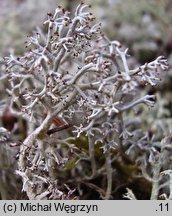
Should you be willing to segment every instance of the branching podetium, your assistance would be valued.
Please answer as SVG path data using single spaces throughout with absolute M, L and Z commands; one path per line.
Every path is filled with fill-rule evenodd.
M 103 32 L 100 22 L 96 24 L 93 15 L 85 10 L 90 7 L 82 3 L 77 6 L 74 14 L 72 15 L 61 7 L 56 8 L 54 14 L 48 13 L 47 19 L 44 23 L 47 27 L 45 32 L 39 29 L 26 39 L 28 49 L 22 57 L 17 57 L 13 54 L 4 58 L 4 77 L 9 81 L 7 91 L 10 96 L 10 109 L 19 116 L 23 116 L 27 121 L 27 136 L 20 148 L 17 174 L 21 176 L 23 181 L 23 189 L 30 199 L 61 199 L 65 198 L 64 184 L 72 183 L 65 176 L 76 178 L 75 188 L 80 188 L 80 179 L 84 178 L 89 179 L 100 176 L 104 199 L 110 199 L 113 191 L 113 164 L 118 160 L 128 159 L 128 161 L 136 160 L 138 165 L 138 160 L 134 150 L 144 152 L 141 160 L 150 165 L 157 153 L 155 148 L 150 143 L 149 134 L 144 132 L 140 126 L 135 108 L 141 104 L 151 107 L 155 104 L 155 96 L 147 94 L 144 90 L 144 86 L 154 86 L 160 81 L 161 73 L 168 69 L 167 60 L 161 56 L 152 61 L 141 66 L 131 66 L 128 60 L 128 50 L 118 41 L 109 39 Z M 85 138 L 88 143 L 87 148 L 80 148 L 70 141 L 79 138 Z M 97 163 L 95 147 L 101 155 L 101 165 Z M 70 174 L 64 175 L 67 162 L 71 170 Z M 46 109 L 47 115 L 40 116 Z M 59 131 L 65 132 L 58 134 L 53 134 Z M 67 122 L 72 122 L 72 128 Z M 52 122 L 56 125 L 53 129 Z M 91 161 L 85 165 L 85 161 Z M 62 172 L 64 177 L 59 176 Z M 105 173 L 107 182 L 105 184 Z

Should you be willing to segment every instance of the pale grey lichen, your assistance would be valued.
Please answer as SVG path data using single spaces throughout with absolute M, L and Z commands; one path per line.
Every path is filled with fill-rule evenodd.
M 13 54 L 4 58 L 4 78 L 8 79 L 10 86 L 7 90 L 10 97 L 10 110 L 17 115 L 24 115 L 24 118 L 29 119 L 28 124 L 29 132 L 20 149 L 17 174 L 21 176 L 23 180 L 23 191 L 25 191 L 30 199 L 47 198 L 47 195 L 61 199 L 62 195 L 59 191 L 54 192 L 54 187 L 58 188 L 59 182 L 52 186 L 54 181 L 58 178 L 58 174 L 57 169 L 62 169 L 70 159 L 71 151 L 78 156 L 78 161 L 76 161 L 76 167 L 79 160 L 91 160 L 92 176 L 96 175 L 101 169 L 105 169 L 107 180 L 107 188 L 103 198 L 110 199 L 112 191 L 112 163 L 116 156 L 126 160 L 131 160 L 130 157 L 141 163 L 147 163 L 152 161 L 156 150 L 153 146 L 149 147 L 147 142 L 148 136 L 144 131 L 137 133 L 138 128 L 134 126 L 136 118 L 128 120 L 127 113 L 131 111 L 135 111 L 136 106 L 143 104 L 151 107 L 155 102 L 155 96 L 147 94 L 142 96 L 139 86 L 149 85 L 154 86 L 160 81 L 161 73 L 168 69 L 167 60 L 161 56 L 153 61 L 131 70 L 128 64 L 128 49 L 124 48 L 120 42 L 116 41 L 112 41 L 102 32 L 101 24 L 95 24 L 95 19 L 92 13 L 85 11 L 89 6 L 82 3 L 77 6 L 74 16 L 60 7 L 55 10 L 54 14 L 48 13 L 48 18 L 44 23 L 48 29 L 46 35 L 39 29 L 29 36 L 26 45 L 27 51 L 23 56 L 17 57 Z M 54 119 L 57 115 L 61 117 L 65 125 L 72 126 L 69 133 L 61 134 L 59 139 L 55 138 L 54 129 L 52 123 Z M 83 137 L 88 135 L 89 155 L 85 152 L 78 153 L 79 149 L 70 143 L 71 139 Z M 94 155 L 96 143 L 100 143 L 105 159 L 103 166 L 98 171 L 96 167 L 96 160 Z M 141 157 L 138 158 L 132 151 L 137 148 L 141 150 Z M 67 148 L 63 148 L 63 144 L 67 144 Z

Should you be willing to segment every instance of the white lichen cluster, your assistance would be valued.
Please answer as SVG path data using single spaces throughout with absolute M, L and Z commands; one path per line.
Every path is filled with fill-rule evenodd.
M 58 175 L 54 174 L 53 167 L 62 167 L 69 159 L 68 153 L 78 151 L 74 144 L 67 142 L 72 138 L 80 137 L 82 134 L 88 136 L 89 146 L 89 155 L 87 159 L 90 159 L 93 176 L 97 171 L 94 150 L 96 144 L 101 142 L 105 159 L 105 168 L 107 176 L 107 187 L 105 198 L 109 200 L 112 190 L 112 170 L 111 163 L 113 159 L 113 151 L 117 151 L 122 157 L 127 157 L 125 144 L 129 138 L 132 139 L 137 134 L 133 131 L 126 128 L 132 126 L 125 122 L 125 117 L 130 109 L 134 111 L 136 106 L 140 104 L 145 104 L 149 106 L 154 105 L 155 99 L 154 95 L 140 95 L 141 86 L 149 85 L 154 86 L 159 82 L 162 72 L 167 70 L 168 66 L 165 58 L 161 56 L 151 62 L 131 70 L 128 61 L 128 49 L 124 48 L 118 41 L 111 41 L 102 31 L 101 24 L 95 24 L 95 19 L 91 13 L 85 10 L 89 7 L 82 3 L 76 9 L 74 16 L 60 7 L 55 10 L 54 14 L 48 13 L 48 19 L 44 22 L 47 34 L 38 28 L 32 35 L 28 36 L 26 44 L 27 51 L 23 56 L 17 57 L 13 54 L 4 58 L 1 63 L 4 73 L 1 79 L 9 79 L 10 86 L 7 90 L 10 97 L 10 111 L 16 115 L 24 115 L 24 118 L 29 118 L 28 127 L 29 128 L 27 136 L 20 148 L 18 167 L 17 174 L 21 175 L 23 180 L 23 190 L 26 191 L 29 198 L 44 198 L 52 192 L 53 184 L 54 179 L 58 179 Z M 61 139 L 54 138 L 56 130 L 51 122 L 58 116 L 61 118 L 66 126 L 70 126 L 70 132 Z M 68 150 L 58 150 L 62 143 L 66 144 Z M 128 155 L 133 147 L 134 148 L 132 144 L 128 146 Z M 48 186 L 40 188 L 41 183 L 45 183 Z M 143 140 L 140 136 L 140 142 L 141 144 Z M 61 198 L 61 194 L 55 198 Z

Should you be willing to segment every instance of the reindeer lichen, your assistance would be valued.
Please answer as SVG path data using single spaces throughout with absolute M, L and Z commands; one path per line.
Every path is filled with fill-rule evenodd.
M 137 106 L 143 104 L 150 107 L 154 105 L 156 97 L 148 94 L 143 95 L 141 87 L 149 85 L 154 86 L 160 81 L 161 73 L 169 68 L 166 60 L 162 55 L 153 61 L 130 70 L 128 50 L 118 41 L 111 41 L 103 32 L 100 23 L 96 24 L 94 15 L 86 10 L 89 6 L 82 3 L 77 6 L 74 16 L 60 6 L 53 13 L 47 13 L 48 18 L 44 23 L 47 33 L 38 28 L 33 33 L 27 37 L 26 47 L 27 51 L 23 55 L 18 57 L 11 53 L 10 57 L 5 57 L 2 63 L 4 68 L 3 79 L 8 79 L 10 87 L 6 90 L 10 96 L 10 103 L 9 108 L 11 112 L 26 119 L 28 130 L 27 135 L 20 148 L 17 174 L 21 176 L 23 181 L 23 189 L 30 199 L 74 199 L 74 191 L 64 184 L 71 185 L 70 180 L 77 181 L 74 185 L 79 194 L 79 186 L 83 181 L 88 180 L 100 175 L 106 176 L 106 186 L 101 191 L 98 185 L 95 189 L 105 199 L 112 199 L 114 163 L 121 160 L 127 161 L 131 164 L 135 163 L 132 150 L 136 148 L 147 148 L 150 154 L 155 152 L 153 146 L 148 149 L 144 132 L 137 132 L 137 112 L 134 119 L 129 118 L 128 112 L 135 112 Z M 72 167 L 70 175 L 65 167 L 70 163 Z M 90 163 L 91 170 L 85 167 L 86 162 Z M 65 173 L 71 177 L 65 178 Z M 56 118 L 57 126 L 53 123 Z M 98 160 L 97 155 L 102 155 Z

